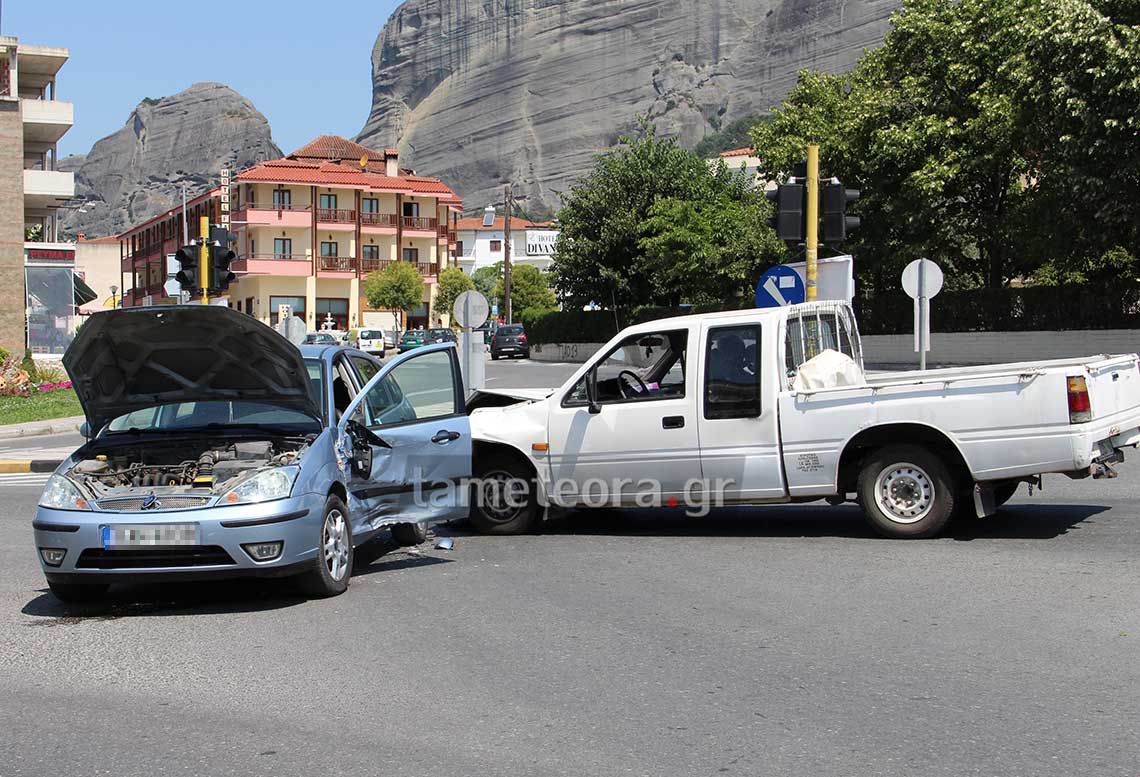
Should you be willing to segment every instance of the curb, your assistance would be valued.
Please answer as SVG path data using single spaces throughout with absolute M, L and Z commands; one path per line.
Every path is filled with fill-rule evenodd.
M 80 416 L 51 419 L 47 419 L 41 422 L 32 422 L 0 426 L 0 439 L 8 439 L 64 433 L 78 431 L 78 427 L 85 419 Z
M 42 460 L 0 460 L 0 474 L 7 474 L 52 472 L 62 463 L 63 459 L 53 460 Z

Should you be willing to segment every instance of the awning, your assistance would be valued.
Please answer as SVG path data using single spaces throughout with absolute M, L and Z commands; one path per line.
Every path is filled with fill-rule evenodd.
M 74 302 L 78 307 L 97 299 L 98 294 L 94 291 L 77 275 L 73 274 L 74 290 Z

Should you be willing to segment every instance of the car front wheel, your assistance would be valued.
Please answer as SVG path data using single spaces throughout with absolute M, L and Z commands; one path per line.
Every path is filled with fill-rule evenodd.
M 313 568 L 301 577 L 301 587 L 308 595 L 316 597 L 329 597 L 339 595 L 347 589 L 351 574 L 354 552 L 347 508 L 339 497 L 331 494 L 327 499 L 319 531 L 317 554 L 313 561 Z
M 424 543 L 427 539 L 427 530 L 424 525 L 416 523 L 402 523 L 391 526 L 391 534 L 394 541 L 399 545 L 403 547 L 409 547 L 418 545 Z
M 541 521 L 542 511 L 538 501 L 537 486 L 533 470 L 517 457 L 500 454 L 492 454 L 476 465 L 475 477 L 476 487 L 472 496 L 470 519 L 479 533 L 500 535 L 525 533 L 536 529 Z
M 890 538 L 925 538 L 938 535 L 954 512 L 957 489 L 950 471 L 936 454 L 918 446 L 899 444 L 885 447 L 873 453 L 862 468 L 858 482 L 859 500 L 866 519 L 878 533 Z

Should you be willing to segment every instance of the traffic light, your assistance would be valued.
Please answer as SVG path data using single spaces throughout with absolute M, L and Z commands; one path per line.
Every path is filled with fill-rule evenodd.
M 224 291 L 229 288 L 230 283 L 236 279 L 236 275 L 230 270 L 230 266 L 236 257 L 236 253 L 225 244 L 209 246 L 209 262 L 211 278 L 210 290 L 216 292 Z
M 776 189 L 767 191 L 766 196 L 776 204 L 776 215 L 767 220 L 768 224 L 775 228 L 778 238 L 782 240 L 799 243 L 804 240 L 806 231 L 804 219 L 806 188 L 803 184 L 796 183 L 778 184 Z
M 822 243 L 840 243 L 845 240 L 848 232 L 859 227 L 861 222 L 858 216 L 846 214 L 847 207 L 858 200 L 860 196 L 860 190 L 846 189 L 839 180 L 834 178 L 832 182 L 823 187 L 823 216 Z
M 175 256 L 180 268 L 174 277 L 179 283 L 182 290 L 194 294 L 199 292 L 201 288 L 199 276 L 199 246 L 193 244 L 180 247 L 176 252 Z

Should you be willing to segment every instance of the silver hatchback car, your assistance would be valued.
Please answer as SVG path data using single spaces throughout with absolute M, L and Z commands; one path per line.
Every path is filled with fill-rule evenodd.
M 95 314 L 87 321 L 63 358 L 87 417 L 88 442 L 62 463 L 46 484 L 33 524 L 38 555 L 51 591 L 63 601 L 99 598 L 113 582 L 253 576 L 300 576 L 307 591 L 320 597 L 342 593 L 349 583 L 354 548 L 388 526 L 403 545 L 422 541 L 426 525 L 466 514 L 464 482 L 470 476 L 472 447 L 457 356 L 452 343 L 417 349 L 382 366 L 367 354 L 340 346 L 296 346 L 260 321 L 224 307 L 173 306 L 157 308 L 129 308 Z

